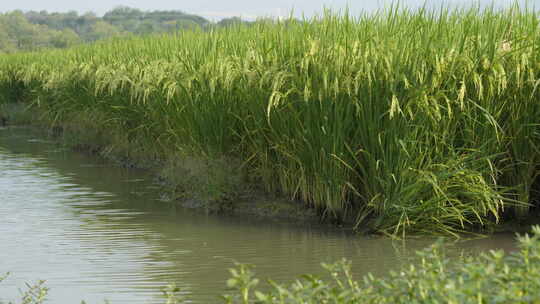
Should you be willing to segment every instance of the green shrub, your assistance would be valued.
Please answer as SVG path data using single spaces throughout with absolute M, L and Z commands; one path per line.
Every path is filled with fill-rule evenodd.
M 263 292 L 256 290 L 258 282 L 249 266 L 240 265 L 238 269 L 231 270 L 232 277 L 228 282 L 229 287 L 234 288 L 234 293 L 224 297 L 226 303 L 293 304 L 294 303 L 344 303 L 404 304 L 417 303 L 540 303 L 540 226 L 535 226 L 531 237 L 527 235 L 519 237 L 519 251 L 507 254 L 502 251 L 491 251 L 476 257 L 469 257 L 459 261 L 452 261 L 445 257 L 441 241 L 418 253 L 420 260 L 419 265 L 411 265 L 397 272 L 392 272 L 385 278 L 376 278 L 370 275 L 366 276 L 360 281 L 353 280 L 351 273 L 351 262 L 344 261 L 331 265 L 323 265 L 330 273 L 333 279 L 327 282 L 314 276 L 304 276 L 289 285 L 281 285 L 271 281 L 271 291 Z

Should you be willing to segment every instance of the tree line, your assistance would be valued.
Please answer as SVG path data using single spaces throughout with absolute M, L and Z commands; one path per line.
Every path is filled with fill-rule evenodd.
M 67 48 L 78 44 L 92 42 L 102 39 L 132 35 L 143 35 L 172 32 L 189 29 L 199 29 L 206 30 L 213 27 L 228 26 L 235 23 L 246 22 L 237 17 L 228 18 L 215 23 L 211 22 L 203 17 L 178 11 L 144 11 L 134 8 L 122 6 L 109 11 L 100 17 L 91 12 L 80 14 L 74 11 L 64 13 L 41 11 L 32 11 L 24 12 L 19 10 L 0 14 L 0 53 L 13 53 L 19 51 L 35 51 L 48 48 Z

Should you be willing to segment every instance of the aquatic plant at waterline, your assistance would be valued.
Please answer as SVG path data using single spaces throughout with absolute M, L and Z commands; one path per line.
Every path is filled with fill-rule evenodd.
M 328 281 L 314 276 L 306 275 L 289 285 L 282 285 L 271 281 L 272 288 L 268 293 L 257 290 L 258 281 L 248 266 L 242 265 L 231 271 L 232 277 L 229 281 L 229 285 L 234 288 L 234 294 L 225 297 L 226 303 L 269 303 L 378 303 L 537 303 L 540 299 L 540 227 L 536 226 L 533 230 L 532 236 L 527 235 L 518 237 L 519 251 L 508 254 L 502 251 L 491 251 L 476 257 L 467 257 L 460 261 L 452 261 L 444 256 L 444 248 L 441 241 L 418 253 L 419 261 L 418 265 L 410 265 L 399 271 L 392 271 L 387 277 L 378 278 L 368 274 L 360 281 L 354 281 L 351 272 L 351 263 L 347 261 L 322 266 L 330 273 L 332 279 Z
M 251 26 L 239 25 L 207 32 L 188 31 L 166 36 L 139 37 L 98 43 L 65 50 L 0 56 L 0 88 L 3 102 L 19 99 L 34 105 L 51 124 L 70 128 L 91 125 L 102 138 L 109 138 L 110 149 L 165 159 L 191 158 L 230 159 L 239 164 L 249 181 L 262 185 L 269 191 L 288 196 L 320 210 L 323 215 L 339 219 L 353 218 L 357 226 L 394 234 L 409 232 L 452 233 L 491 226 L 507 218 L 524 216 L 538 204 L 539 124 L 539 29 L 537 13 L 516 7 L 505 10 L 487 9 L 412 11 L 397 8 L 359 17 L 331 14 L 305 21 L 289 20 L 282 22 L 261 21 Z
M 49 289 L 45 285 L 45 281 L 39 281 L 33 285 L 29 284 L 26 284 L 26 289 L 23 291 L 21 291 L 21 304 L 41 304 L 46 302 L 47 296 Z M 7 273 L 0 276 L 0 284 L 11 274 Z M 11 302 L 5 303 L 0 300 L 0 304 L 12 304 Z

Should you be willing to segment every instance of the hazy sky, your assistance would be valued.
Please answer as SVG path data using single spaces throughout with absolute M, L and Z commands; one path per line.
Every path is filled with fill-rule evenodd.
M 336 10 L 342 9 L 348 6 L 353 13 L 358 13 L 363 10 L 372 11 L 391 3 L 391 0 L 83 0 L 0 0 L 0 12 L 4 12 L 18 9 L 25 10 L 33 10 L 64 11 L 75 10 L 81 12 L 93 11 L 100 15 L 113 8 L 120 5 L 149 10 L 181 10 L 185 12 L 201 15 L 214 20 L 230 16 L 242 16 L 247 19 L 259 16 L 285 16 L 294 8 L 295 15 L 300 17 L 303 12 L 307 17 L 321 12 L 324 7 Z M 412 7 L 418 7 L 426 3 L 431 6 L 439 6 L 443 0 L 400 0 L 402 4 Z M 475 0 L 485 5 L 493 3 L 498 6 L 510 5 L 515 0 Z M 474 0 L 444 0 L 449 5 L 462 5 L 474 2 Z M 528 2 L 531 6 L 540 7 L 540 0 L 517 0 L 521 3 Z

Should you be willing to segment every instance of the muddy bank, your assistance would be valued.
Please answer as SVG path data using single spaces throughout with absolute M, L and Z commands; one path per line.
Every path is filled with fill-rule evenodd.
M 204 165 L 198 171 L 192 170 L 186 172 L 185 167 L 191 167 L 192 159 L 186 159 L 184 163 L 181 159 L 176 159 L 172 166 L 170 161 L 155 159 L 135 159 L 109 152 L 109 148 L 89 143 L 74 143 L 72 139 L 65 141 L 65 137 L 72 138 L 69 129 L 58 129 L 53 132 L 48 132 L 61 144 L 69 144 L 74 151 L 81 153 L 87 153 L 110 160 L 113 165 L 129 168 L 136 168 L 150 170 L 155 177 L 155 182 L 163 188 L 161 199 L 170 202 L 174 202 L 183 208 L 198 209 L 202 212 L 241 216 L 259 217 L 269 219 L 297 221 L 309 223 L 319 223 L 325 225 L 335 225 L 334 221 L 325 219 L 313 209 L 300 202 L 266 193 L 256 185 L 240 181 L 239 177 L 231 174 L 230 179 L 222 178 L 223 174 L 230 174 L 231 168 L 224 168 L 221 160 L 204 160 L 209 165 Z M 169 173 L 176 170 L 186 173 L 175 173 Z M 207 170 L 216 170 L 215 175 Z
M 161 158 L 154 155 L 144 155 L 144 153 L 132 153 L 137 149 L 130 144 L 120 147 L 111 142 L 115 137 L 105 140 L 107 134 L 94 129 L 83 122 L 75 128 L 72 122 L 57 124 L 50 121 L 36 109 L 29 109 L 19 104 L 11 104 L 0 107 L 0 127 L 18 127 L 31 128 L 42 136 L 55 140 L 59 145 L 63 145 L 78 153 L 83 153 L 106 159 L 114 166 L 149 170 L 155 177 L 155 183 L 161 187 L 161 200 L 172 202 L 184 208 L 196 209 L 202 212 L 264 219 L 271 220 L 290 221 L 328 226 L 345 225 L 352 227 L 352 222 L 345 224 L 326 217 L 309 207 L 305 203 L 270 194 L 248 178 L 240 169 L 237 161 L 230 159 L 215 159 L 188 157 L 175 157 Z
M 155 183 L 161 187 L 161 199 L 178 205 L 184 208 L 200 210 L 200 212 L 283 221 L 292 221 L 302 224 L 313 224 L 332 227 L 338 226 L 353 230 L 355 219 L 351 216 L 337 217 L 315 210 L 302 201 L 289 199 L 262 188 L 256 180 L 252 180 L 247 173 L 242 170 L 242 164 L 239 160 L 221 157 L 212 158 L 208 157 L 180 156 L 172 152 L 163 155 L 159 155 L 140 149 L 140 142 L 117 130 L 99 129 L 95 126 L 95 115 L 85 113 L 62 122 L 52 121 L 45 113 L 41 113 L 39 109 L 18 103 L 0 105 L 0 117 L 4 127 L 25 127 L 32 128 L 46 137 L 54 139 L 58 144 L 66 146 L 75 152 L 88 154 L 108 160 L 114 166 L 149 170 L 155 178 Z M 537 209 L 530 216 L 517 218 L 486 230 L 469 231 L 473 233 L 516 232 L 525 232 L 530 230 L 531 225 L 540 223 L 540 214 Z M 368 229 L 364 227 L 354 227 L 358 232 L 371 234 L 376 232 Z
M 302 201 L 289 199 L 262 188 L 257 181 L 252 179 L 242 168 L 242 163 L 237 159 L 218 157 L 179 155 L 174 151 L 158 154 L 143 148 L 149 143 L 142 143 L 135 137 L 126 135 L 122 130 L 106 129 L 99 129 L 95 122 L 100 119 L 100 113 L 84 113 L 60 122 L 53 120 L 36 108 L 20 103 L 0 105 L 1 127 L 23 127 L 33 128 L 44 136 L 55 139 L 59 143 L 79 153 L 83 153 L 106 159 L 114 166 L 149 170 L 155 178 L 155 182 L 161 187 L 161 199 L 178 205 L 185 208 L 200 210 L 200 212 L 255 218 L 263 218 L 268 220 L 291 221 L 302 224 L 312 224 L 333 227 L 337 226 L 363 233 L 377 233 L 369 228 L 369 221 L 362 227 L 353 227 L 356 219 L 351 216 L 332 216 L 314 209 Z M 516 217 L 481 230 L 473 230 L 468 233 L 527 232 L 533 224 L 540 224 L 540 208 L 536 208 L 530 215 L 523 217 Z M 356 213 L 349 210 L 349 214 Z

